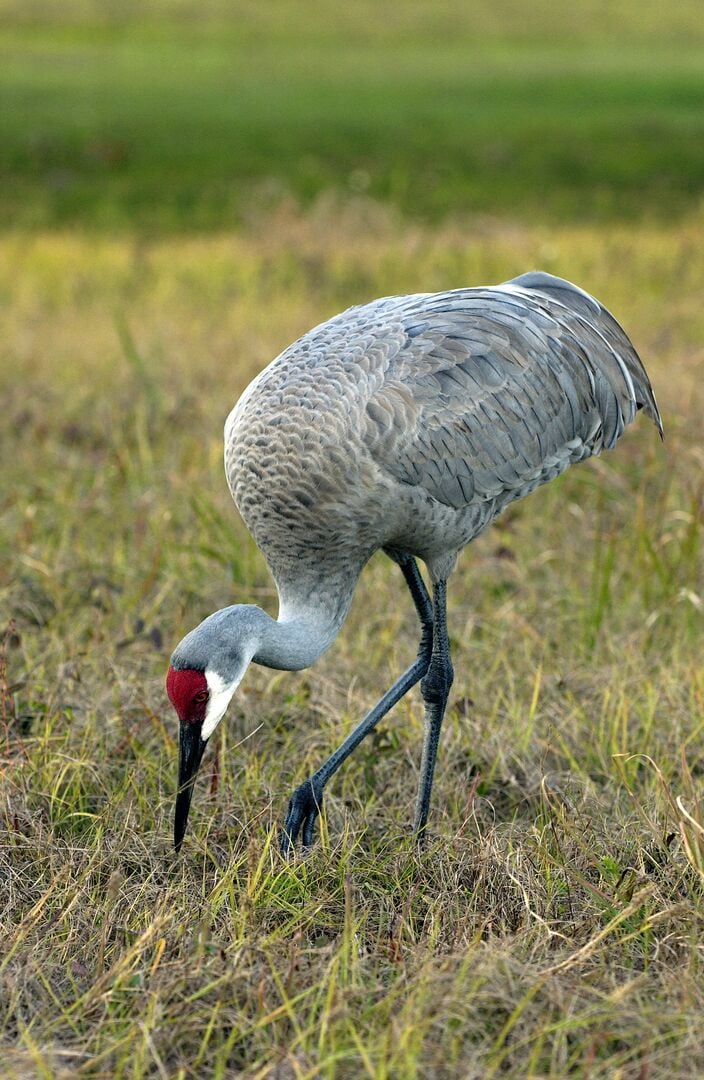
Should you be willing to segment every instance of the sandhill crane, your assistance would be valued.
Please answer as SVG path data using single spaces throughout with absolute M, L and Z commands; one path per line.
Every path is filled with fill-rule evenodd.
M 372 554 L 381 548 L 401 569 L 421 622 L 418 657 L 318 771 L 293 791 L 280 840 L 284 854 L 290 853 L 300 834 L 304 848 L 311 846 L 326 784 L 353 750 L 410 688 L 420 681 L 425 710 L 425 735 L 415 816 L 415 833 L 421 838 L 426 828 L 439 736 L 453 675 L 446 621 L 446 583 L 461 549 L 511 503 L 576 463 L 613 446 L 641 407 L 663 432 L 649 377 L 623 329 L 597 300 L 567 281 L 535 271 L 498 286 L 384 298 L 348 310 L 311 330 L 279 355 L 247 388 L 225 423 L 225 468 L 232 497 L 270 568 L 280 600 L 277 620 L 254 605 L 239 604 L 214 612 L 180 642 L 171 658 L 166 689 L 180 719 L 180 757 L 174 835 L 177 850 L 184 836 L 195 778 L 207 743 L 223 715 L 250 662 L 285 670 L 305 669 L 332 645 L 345 619 L 359 575 Z M 415 560 L 424 560 L 432 582 L 432 601 Z

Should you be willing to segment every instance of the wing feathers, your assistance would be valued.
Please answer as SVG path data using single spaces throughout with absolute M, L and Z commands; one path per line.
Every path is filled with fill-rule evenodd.
M 649 379 L 629 339 L 610 313 L 591 296 L 566 281 L 536 271 L 494 288 L 469 289 L 397 299 L 397 309 L 384 311 L 400 321 L 399 346 L 387 353 L 384 378 L 367 405 L 365 440 L 378 465 L 402 482 L 419 485 L 436 500 L 457 508 L 507 493 L 513 498 L 591 453 L 613 445 L 641 406 L 663 430 Z

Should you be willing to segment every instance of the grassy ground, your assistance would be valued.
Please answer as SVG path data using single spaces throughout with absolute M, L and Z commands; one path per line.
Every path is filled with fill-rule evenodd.
M 0 226 L 88 225 L 92 228 L 215 229 L 239 224 L 256 210 L 292 194 L 306 205 L 322 192 L 363 193 L 391 203 L 407 215 L 439 220 L 444 214 L 484 212 L 567 220 L 576 215 L 602 221 L 688 214 L 701 208 L 704 179 L 704 34 L 699 3 L 681 0 L 664 19 L 661 3 L 590 0 L 559 12 L 552 0 L 431 4 L 407 0 L 387 19 L 370 0 L 357 4 L 240 1 L 235 12 L 222 0 L 196 5 L 174 1 L 132 5 L 123 0 L 68 0 L 60 5 L 26 0 L 0 0 Z
M 151 241 L 61 233 L 7 233 L 0 243 L 0 285 L 6 313 L 1 349 L 3 495 L 0 598 L 6 630 L 2 651 L 2 945 L 0 949 L 0 1073 L 12 1077 L 526 1077 L 689 1077 L 703 1074 L 701 936 L 704 907 L 704 818 L 697 796 L 704 764 L 700 518 L 704 476 L 701 444 L 704 238 L 701 227 L 398 227 L 379 206 L 328 202 L 303 216 L 285 207 L 237 235 Z M 614 453 L 570 473 L 518 505 L 466 553 L 452 583 L 450 609 L 457 682 L 442 744 L 430 843 L 420 856 L 407 840 L 423 729 L 418 694 L 404 702 L 331 784 L 322 842 L 308 858 L 284 864 L 274 837 L 290 790 L 318 764 L 415 653 L 415 621 L 394 568 L 379 557 L 369 566 L 338 644 L 310 673 L 282 674 L 252 668 L 218 736 L 220 774 L 204 766 L 182 857 L 175 859 L 170 840 L 177 746 L 162 681 L 171 645 L 202 616 L 229 601 L 255 600 L 274 612 L 275 598 L 263 563 L 232 511 L 222 475 L 220 429 L 231 402 L 254 372 L 307 326 L 349 303 L 383 293 L 499 280 L 536 264 L 571 276 L 608 302 L 631 332 L 653 377 L 666 421 L 666 444 L 641 420 Z

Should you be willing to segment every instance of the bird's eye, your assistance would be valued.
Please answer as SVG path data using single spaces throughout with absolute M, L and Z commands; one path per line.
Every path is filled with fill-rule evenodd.
M 195 703 L 201 704 L 207 701 L 209 694 L 208 690 L 200 690 L 195 694 L 193 699 Z

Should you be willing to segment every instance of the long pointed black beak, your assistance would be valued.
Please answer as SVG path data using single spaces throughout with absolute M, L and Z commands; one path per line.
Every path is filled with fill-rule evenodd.
M 185 833 L 195 780 L 207 742 L 201 738 L 202 724 L 181 722 L 180 727 L 180 744 L 178 790 L 175 807 L 174 830 L 174 840 L 176 851 L 179 852 Z

